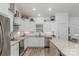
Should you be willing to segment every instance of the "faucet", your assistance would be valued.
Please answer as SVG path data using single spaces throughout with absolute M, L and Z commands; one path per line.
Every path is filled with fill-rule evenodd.
M 56 38 L 56 35 L 54 33 L 54 31 L 52 32 L 53 34 L 52 36 Z

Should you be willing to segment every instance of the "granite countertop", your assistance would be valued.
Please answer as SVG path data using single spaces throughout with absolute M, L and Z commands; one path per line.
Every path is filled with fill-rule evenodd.
M 12 41 L 10 41 L 10 45 L 12 46 L 16 44 L 17 43 L 19 43 L 22 39 L 23 41 L 25 37 L 17 37 L 16 40 Z
M 66 40 L 60 39 L 53 39 L 49 41 L 51 42 L 58 48 L 60 52 L 66 56 L 79 56 L 79 44 L 78 43 L 74 43 Z

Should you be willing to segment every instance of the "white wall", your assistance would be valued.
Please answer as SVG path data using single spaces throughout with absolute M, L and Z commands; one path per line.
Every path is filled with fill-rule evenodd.
M 43 24 L 44 22 L 44 17 L 34 17 L 35 23 L 38 24 Z

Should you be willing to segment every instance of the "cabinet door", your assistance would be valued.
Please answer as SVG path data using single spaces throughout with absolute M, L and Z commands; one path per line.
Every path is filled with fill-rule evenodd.
M 68 25 L 66 24 L 58 24 L 57 28 L 58 26 L 58 39 L 63 39 L 67 40 L 68 38 Z
M 34 31 L 36 31 L 36 27 L 34 26 L 36 26 L 34 22 L 24 22 L 24 31 L 36 32 Z
M 64 23 L 68 24 L 68 13 L 56 13 L 55 18 L 57 23 Z
M 19 43 L 16 44 L 12 46 L 11 47 L 11 56 L 19 56 Z
M 30 32 L 35 32 L 36 30 L 36 24 L 34 22 L 30 22 L 29 26 L 30 24 L 29 28 Z
M 36 45 L 37 40 L 33 37 L 29 37 L 27 40 L 27 43 L 28 47 L 35 47 Z
M 49 22 L 45 22 L 43 26 L 43 31 L 46 32 L 51 32 L 51 23 Z
M 35 42 L 36 40 L 36 46 L 39 47 L 44 47 L 45 43 L 44 41 L 44 37 L 40 37 L 36 38 Z
M 27 47 L 27 45 L 28 41 L 27 43 L 28 38 L 25 38 L 24 41 L 24 51 Z
M 28 47 L 44 47 L 44 38 L 36 37 L 32 37 L 28 39 L 27 38 L 28 42 L 27 43 Z

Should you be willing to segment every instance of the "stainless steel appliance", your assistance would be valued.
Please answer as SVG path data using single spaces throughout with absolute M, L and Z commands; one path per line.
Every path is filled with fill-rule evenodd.
M 19 56 L 22 56 L 24 53 L 24 40 L 21 40 L 19 43 Z
M 10 40 L 9 36 L 10 28 L 10 22 L 9 18 L 5 17 L 1 15 L 0 16 L 0 56 L 10 56 Z

